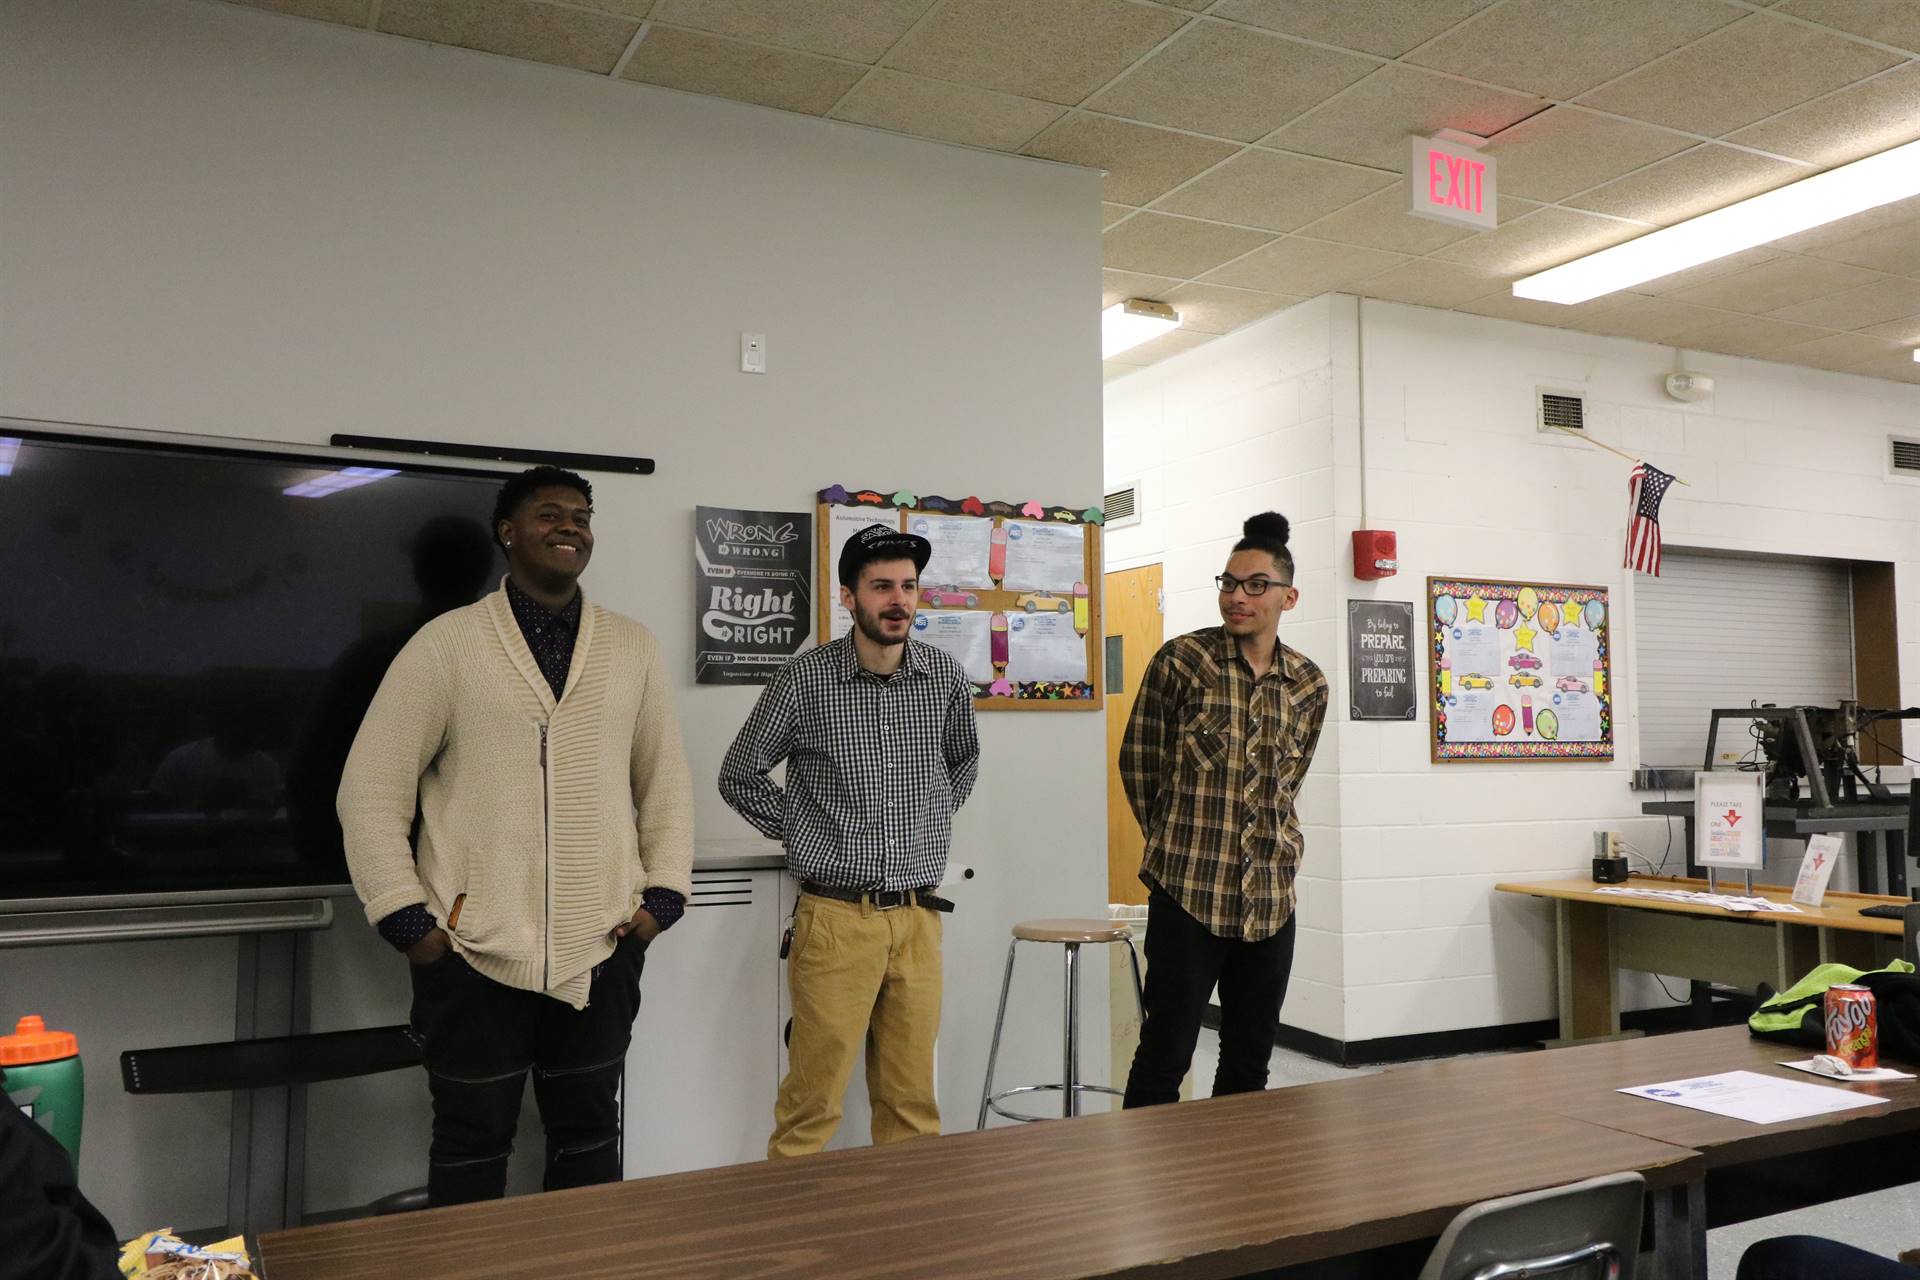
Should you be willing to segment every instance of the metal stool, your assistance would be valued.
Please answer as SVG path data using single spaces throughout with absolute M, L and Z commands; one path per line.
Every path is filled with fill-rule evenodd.
M 1011 1112 L 1000 1105 L 1002 1099 L 1021 1094 L 1056 1091 L 1062 1092 L 1062 1117 L 1080 1115 L 1079 1095 L 1088 1091 L 1123 1097 L 1123 1090 L 1079 1082 L 1078 1037 L 1079 988 L 1078 949 L 1085 944 L 1126 944 L 1130 961 L 1137 1004 L 1144 1021 L 1144 1001 L 1138 952 L 1133 945 L 1133 931 L 1126 922 L 1101 919 L 1044 919 L 1016 923 L 1012 932 L 976 1129 L 985 1129 L 989 1111 L 1009 1120 L 1028 1122 L 1048 1118 Z M 1065 1001 L 1063 1082 L 1018 1086 L 994 1092 L 993 1080 L 1017 949 L 1021 942 L 1056 944 L 1065 947 Z

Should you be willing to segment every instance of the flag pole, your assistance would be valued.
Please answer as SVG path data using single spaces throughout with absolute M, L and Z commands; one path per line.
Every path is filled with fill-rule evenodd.
M 1641 460 L 1624 451 L 1587 436 L 1580 432 L 1552 423 L 1547 423 L 1549 427 L 1611 453 L 1637 465 L 1643 465 Z M 1671 477 L 1676 483 L 1690 487 L 1689 482 L 1677 476 Z

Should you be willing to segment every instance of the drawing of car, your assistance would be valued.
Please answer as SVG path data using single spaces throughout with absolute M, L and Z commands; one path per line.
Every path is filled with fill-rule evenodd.
M 922 591 L 923 604 L 933 607 L 956 606 L 975 607 L 978 603 L 978 594 L 971 592 L 963 592 L 956 589 L 944 588 L 937 588 Z
M 1509 679 L 1510 685 L 1515 688 L 1530 687 L 1540 687 L 1543 682 L 1539 676 L 1530 672 L 1520 671 L 1511 675 Z
M 1072 605 L 1069 600 L 1043 592 L 1022 595 L 1016 599 L 1016 607 L 1030 614 L 1041 611 L 1057 612 L 1064 614 L 1072 612 Z
M 1574 676 L 1568 675 L 1557 678 L 1556 687 L 1559 691 L 1585 693 L 1589 691 L 1588 683 Z
M 1463 689 L 1474 689 L 1487 690 L 1492 688 L 1492 682 L 1490 678 L 1479 674 L 1469 674 L 1461 677 L 1459 683 Z
M 1537 669 L 1544 665 L 1541 659 L 1529 652 L 1521 651 L 1515 653 L 1508 661 L 1508 665 L 1516 670 Z

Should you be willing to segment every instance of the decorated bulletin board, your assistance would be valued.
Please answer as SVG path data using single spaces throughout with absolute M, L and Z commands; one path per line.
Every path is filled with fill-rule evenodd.
M 1042 504 L 959 499 L 833 486 L 819 493 L 818 550 L 818 638 L 822 644 L 849 633 L 854 623 L 841 602 L 836 566 L 845 541 L 868 524 L 885 523 L 930 539 L 934 555 L 921 575 L 921 604 L 910 635 L 955 657 L 972 682 L 977 710 L 1098 710 L 1102 707 L 1100 660 L 1101 511 Z
M 1431 645 L 1432 760 L 1612 759 L 1614 751 L 1609 671 L 1612 633 L 1607 589 L 1600 587 L 1428 578 L 1428 616 Z

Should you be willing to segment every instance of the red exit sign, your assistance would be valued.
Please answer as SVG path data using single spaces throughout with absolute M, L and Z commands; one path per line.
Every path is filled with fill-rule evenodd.
M 1494 228 L 1497 223 L 1496 161 L 1471 147 L 1439 138 L 1414 138 L 1409 173 L 1410 212 L 1423 217 L 1479 228 Z

